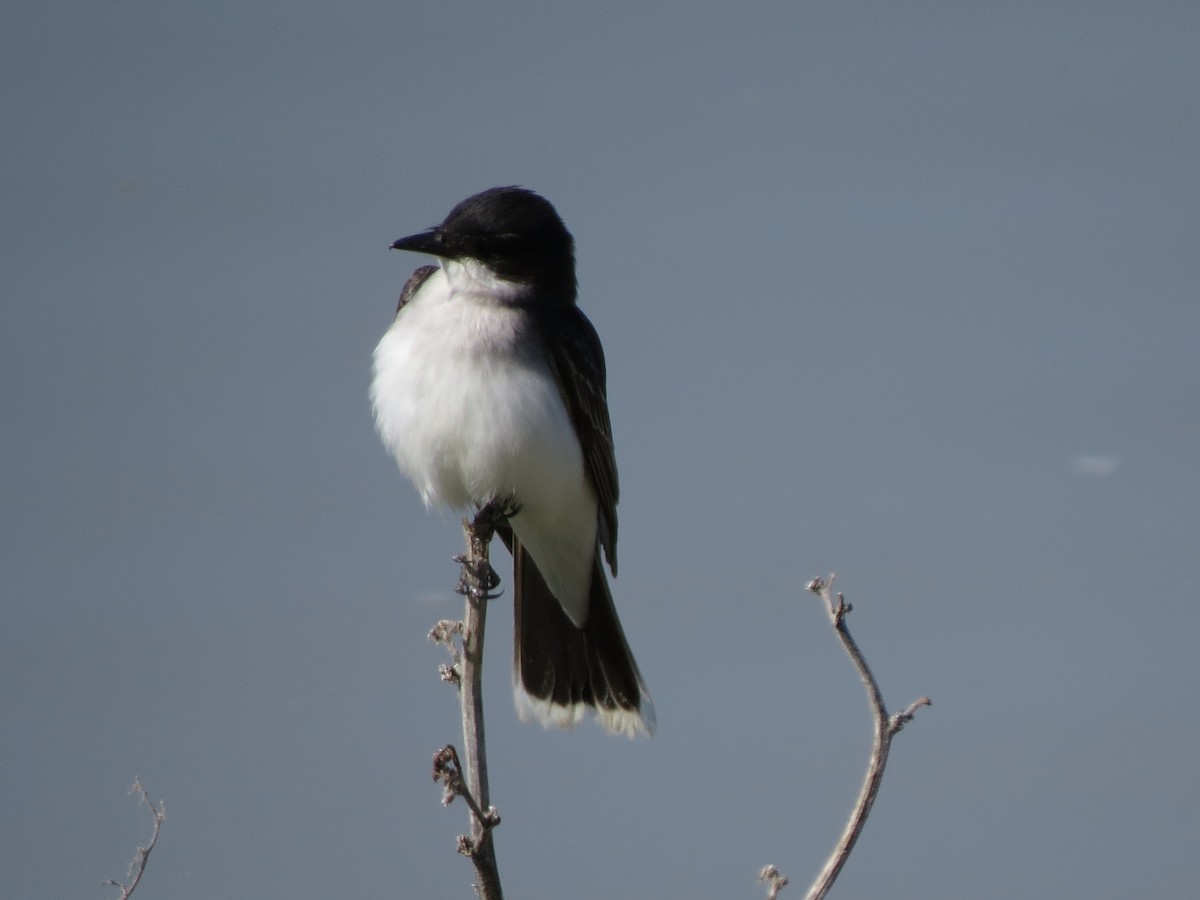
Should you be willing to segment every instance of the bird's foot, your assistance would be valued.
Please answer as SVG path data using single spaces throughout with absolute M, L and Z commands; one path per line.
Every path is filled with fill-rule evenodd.
M 460 595 L 470 595 L 476 599 L 485 600 L 495 599 L 503 593 L 492 593 L 501 583 L 501 579 L 488 560 L 480 560 L 472 561 L 465 555 L 457 555 L 453 559 L 462 566 L 462 572 L 455 589 Z
M 473 522 L 473 527 L 477 534 L 490 536 L 501 526 L 520 512 L 521 506 L 511 497 L 490 500 L 478 510 Z

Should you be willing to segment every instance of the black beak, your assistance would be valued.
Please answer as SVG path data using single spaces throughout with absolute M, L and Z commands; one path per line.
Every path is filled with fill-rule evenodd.
M 435 228 L 430 230 L 402 238 L 396 241 L 391 245 L 391 249 L 419 252 L 441 257 L 448 255 L 448 248 L 440 231 Z

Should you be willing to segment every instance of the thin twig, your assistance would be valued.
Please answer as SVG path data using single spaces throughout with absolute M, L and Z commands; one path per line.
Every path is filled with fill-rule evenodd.
M 929 697 L 921 697 L 896 715 L 888 715 L 878 683 L 846 624 L 846 617 L 852 608 L 841 593 L 834 596 L 832 592 L 833 575 L 826 579 L 814 579 L 807 588 L 823 598 L 831 622 L 843 646 L 855 665 L 865 686 L 874 720 L 874 744 L 865 779 L 853 811 L 838 842 L 806 896 L 806 900 L 820 900 L 825 897 L 843 868 L 861 832 L 878 793 L 890 750 L 891 740 L 915 714 L 920 707 L 932 705 Z
M 444 785 L 443 803 L 448 804 L 457 796 L 462 796 L 470 811 L 470 834 L 459 836 L 458 850 L 472 860 L 476 874 L 475 891 L 482 900 L 503 900 L 492 833 L 500 818 L 496 810 L 490 807 L 482 693 L 482 666 L 488 602 L 498 581 L 489 561 L 489 546 L 495 531 L 514 511 L 499 504 L 489 504 L 478 511 L 473 521 L 463 520 L 468 553 L 458 559 L 462 566 L 462 575 L 458 587 L 467 602 L 463 622 L 439 622 L 430 634 L 430 638 L 447 646 L 453 663 L 440 669 L 443 680 L 458 685 L 462 716 L 464 766 L 452 744 L 443 748 L 434 756 L 434 778 Z M 455 645 L 455 636 L 461 638 L 461 649 Z
M 128 900 L 141 881 L 150 854 L 157 844 L 165 816 L 165 804 L 161 801 L 156 805 L 150 798 L 139 777 L 136 777 L 129 793 L 139 794 L 139 801 L 145 803 L 152 812 L 154 825 L 151 839 L 146 847 L 139 847 L 127 870 L 128 883 L 121 883 L 111 879 L 104 881 L 102 885 L 118 887 L 121 891 L 119 900 Z
M 434 764 L 433 779 L 444 786 L 442 804 L 449 805 L 455 797 L 462 797 L 467 804 L 475 820 L 482 822 L 488 832 L 500 822 L 499 814 L 493 807 L 483 809 L 467 786 L 456 748 L 452 745 L 447 745 L 434 755 Z M 469 847 L 464 847 L 459 850 L 469 856 Z

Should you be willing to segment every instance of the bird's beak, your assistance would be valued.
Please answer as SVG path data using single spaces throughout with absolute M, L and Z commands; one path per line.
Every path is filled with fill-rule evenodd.
M 436 256 L 445 256 L 448 248 L 440 232 L 435 228 L 430 230 L 402 238 L 396 241 L 391 245 L 391 249 L 411 251 L 425 253 Z

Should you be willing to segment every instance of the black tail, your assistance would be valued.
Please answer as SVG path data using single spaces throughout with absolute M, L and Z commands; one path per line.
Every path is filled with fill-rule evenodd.
M 654 733 L 655 719 L 653 705 L 621 627 L 598 553 L 594 559 L 587 618 L 583 628 L 576 627 L 549 589 L 531 557 L 509 529 L 501 529 L 501 535 L 514 557 L 515 646 L 514 675 L 518 709 L 524 719 L 532 716 L 548 726 L 570 727 L 580 721 L 590 706 L 608 731 L 630 735 Z

